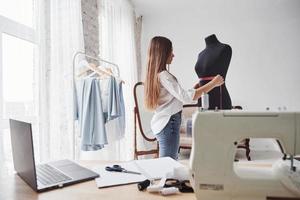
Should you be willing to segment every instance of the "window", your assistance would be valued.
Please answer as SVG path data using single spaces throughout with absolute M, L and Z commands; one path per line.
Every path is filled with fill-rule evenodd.
M 34 116 L 34 108 L 33 104 L 34 94 L 34 49 L 35 47 L 33 43 L 5 34 L 2 34 L 2 57 L 3 57 L 2 61 L 3 71 L 2 75 L 3 85 L 3 118 L 16 117 L 14 118 L 23 117 L 29 117 Z
M 13 118 L 26 121 L 33 123 L 33 129 L 35 129 L 37 118 L 37 87 L 36 80 L 37 74 L 37 68 L 35 64 L 36 54 L 36 47 L 34 21 L 34 0 L 0 0 L 0 83 L 0 160 L 4 162 L 6 166 L 8 165 L 12 165 L 12 158 L 10 136 L 8 119 Z M 38 143 L 34 136 L 34 142 Z M 9 169 L 13 169 L 11 166 Z
M 33 28 L 33 17 L 34 1 L 32 0 L 0 0 L 0 15 L 19 23 L 30 27 Z

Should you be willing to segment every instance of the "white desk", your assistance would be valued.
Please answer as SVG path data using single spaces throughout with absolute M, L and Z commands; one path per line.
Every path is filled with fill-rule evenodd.
M 35 193 L 10 167 L 9 169 L 1 163 L 0 170 L 0 200 L 61 200 L 59 199 L 68 200 L 92 200 L 97 199 L 110 200 L 141 200 L 145 199 L 149 200 L 156 199 L 161 199 L 165 200 L 167 199 L 190 200 L 196 200 L 194 193 L 181 193 L 173 195 L 167 197 L 152 193 L 138 191 L 136 184 L 99 189 L 98 189 L 94 180 L 73 185 L 65 187 L 61 189 L 50 190 L 42 193 Z M 105 163 L 109 164 L 109 162 L 97 161 L 85 161 L 80 163 L 83 165 L 90 168 Z

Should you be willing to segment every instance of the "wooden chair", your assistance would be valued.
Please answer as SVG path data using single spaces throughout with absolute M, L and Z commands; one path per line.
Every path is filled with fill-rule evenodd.
M 134 96 L 135 107 L 134 108 L 134 159 L 138 159 L 139 156 L 145 155 L 149 155 L 154 154 L 154 158 L 159 156 L 159 149 L 157 140 L 151 132 L 150 125 L 150 121 L 153 114 L 145 109 L 143 101 L 144 101 L 144 87 L 143 82 L 139 82 L 135 84 L 133 92 Z M 154 149 L 153 147 L 148 150 L 139 150 L 138 147 L 138 135 L 141 135 L 143 140 L 153 144 L 154 142 Z M 140 132 L 140 134 L 137 133 Z

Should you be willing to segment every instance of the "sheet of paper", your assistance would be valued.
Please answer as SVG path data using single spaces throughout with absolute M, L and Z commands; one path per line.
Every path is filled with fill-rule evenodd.
M 141 182 L 147 179 L 144 175 L 139 175 L 127 173 L 106 171 L 105 168 L 107 166 L 111 166 L 114 164 L 109 164 L 111 165 L 101 165 L 94 169 L 94 171 L 100 175 L 100 177 L 95 179 L 97 187 L 100 188 L 115 186 L 128 184 Z M 123 163 L 114 163 L 120 165 L 127 170 L 136 172 L 140 172 L 136 166 L 133 161 L 129 161 L 131 162 Z

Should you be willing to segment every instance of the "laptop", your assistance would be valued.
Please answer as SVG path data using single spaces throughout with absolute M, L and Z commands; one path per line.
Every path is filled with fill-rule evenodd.
M 34 190 L 38 192 L 44 191 L 49 189 L 60 188 L 69 185 L 93 179 L 99 177 L 98 174 L 69 160 L 61 160 L 38 165 L 35 165 L 34 154 L 33 142 L 32 135 L 32 127 L 30 123 L 10 119 L 11 144 L 12 144 L 13 157 L 14 167 L 18 175 Z

